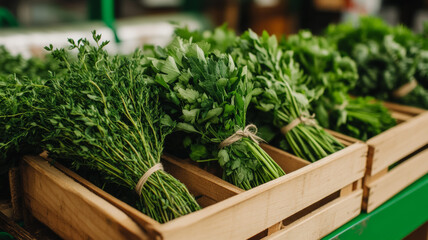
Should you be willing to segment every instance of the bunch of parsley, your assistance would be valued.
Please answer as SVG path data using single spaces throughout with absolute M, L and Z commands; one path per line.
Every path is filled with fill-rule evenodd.
M 281 49 L 275 36 L 269 36 L 266 32 L 260 37 L 250 30 L 240 36 L 234 37 L 226 27 L 222 26 L 209 33 L 196 31 L 190 32 L 185 29 L 175 30 L 179 36 L 197 40 L 201 44 L 207 45 L 207 50 L 215 54 L 222 52 L 231 54 L 237 65 L 247 67 L 250 80 L 259 90 L 254 93 L 249 117 L 252 122 L 256 122 L 261 128 L 261 135 L 272 144 L 294 153 L 298 156 L 308 160 L 315 161 L 335 152 L 343 147 L 337 140 L 316 124 L 300 124 L 284 135 L 280 133 L 280 129 L 301 116 L 309 116 L 310 102 L 322 94 L 322 88 L 310 89 L 305 85 L 307 79 L 293 59 L 293 52 Z M 221 38 L 213 36 L 230 36 Z M 221 50 L 216 46 L 222 46 Z
M 359 79 L 352 92 L 357 95 L 368 96 L 373 96 L 378 99 L 387 100 L 420 107 L 428 108 L 428 92 L 426 88 L 428 85 L 428 54 L 425 44 L 426 40 L 422 37 L 413 33 L 408 29 L 402 26 L 393 27 L 388 25 L 379 19 L 371 17 L 360 18 L 358 27 L 348 23 L 348 24 L 331 25 L 327 28 L 326 35 L 330 41 L 337 43 L 339 50 L 350 57 L 356 62 L 358 69 Z M 394 91 L 414 80 L 419 83 L 411 92 L 404 96 L 400 97 L 394 96 Z
M 252 96 L 261 89 L 253 88 L 253 83 L 249 81 L 247 67 L 243 66 L 237 66 L 231 56 L 221 52 L 209 53 L 210 45 L 206 42 L 201 42 L 197 44 L 176 36 L 172 43 L 165 48 L 153 47 L 150 51 L 152 56 L 148 56 L 144 64 L 147 68 L 146 76 L 154 76 L 154 81 L 163 87 L 162 95 L 165 100 L 164 107 L 169 114 L 175 119 L 179 119 L 176 130 L 188 133 L 183 142 L 184 146 L 188 149 L 190 158 L 199 162 L 206 162 L 217 161 L 223 169 L 223 178 L 242 189 L 249 189 L 279 177 L 285 174 L 281 168 L 262 150 L 258 143 L 248 137 L 244 137 L 230 145 L 220 148 L 220 144 L 238 131 L 244 129 L 248 123 L 246 115 Z
M 282 48 L 294 51 L 293 57 L 303 70 L 307 77 L 305 84 L 308 88 L 323 92 L 316 99 L 311 102 L 312 108 L 316 114 L 316 118 L 323 127 L 339 131 L 353 137 L 363 140 L 365 140 L 382 132 L 395 125 L 395 121 L 392 117 L 387 108 L 370 98 L 365 98 L 361 97 L 353 98 L 349 97 L 349 91 L 355 87 L 358 79 L 357 67 L 354 61 L 348 57 L 340 54 L 335 44 L 320 36 L 313 36 L 309 31 L 300 31 L 298 34 L 290 36 L 288 39 L 281 42 Z
M 265 32 L 260 37 L 250 30 L 241 35 L 237 42 L 236 47 L 232 53 L 235 57 L 238 64 L 243 65 L 247 65 L 253 82 L 257 87 L 263 89 L 261 93 L 253 98 L 253 104 L 255 108 L 270 117 L 265 119 L 271 119 L 270 125 L 278 130 L 289 124 L 297 118 L 302 117 L 310 118 L 310 102 L 320 94 L 319 89 L 312 89 L 308 88 L 306 83 L 307 79 L 293 58 L 294 53 L 291 51 L 284 51 L 279 45 L 276 37 Z M 280 139 L 279 146 L 293 152 L 298 156 L 311 161 L 316 161 L 341 149 L 344 146 L 328 133 L 323 130 L 315 121 L 305 122 L 299 124 L 287 132 L 280 134 Z

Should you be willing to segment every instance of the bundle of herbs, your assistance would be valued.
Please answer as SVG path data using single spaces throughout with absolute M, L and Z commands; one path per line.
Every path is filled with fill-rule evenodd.
M 250 30 L 238 37 L 234 37 L 226 27 L 225 25 L 210 32 L 189 31 L 185 29 L 176 30 L 176 34 L 182 37 L 198 40 L 201 44 L 208 43 L 207 50 L 216 54 L 221 50 L 231 54 L 238 66 L 248 66 L 248 74 L 251 82 L 259 89 L 254 93 L 249 116 L 250 120 L 257 123 L 260 127 L 262 137 L 270 143 L 291 152 L 307 160 L 316 161 L 344 147 L 337 140 L 319 126 L 309 112 L 310 102 L 322 93 L 322 88 L 310 89 L 306 87 L 306 78 L 292 59 L 293 52 L 280 49 L 276 36 L 270 36 L 265 32 L 260 38 Z M 221 38 L 213 36 L 230 36 Z M 216 46 L 222 46 L 222 49 L 217 49 Z M 292 125 L 292 129 L 286 130 Z M 282 133 L 278 130 L 282 128 Z
M 253 104 L 256 109 L 263 112 L 262 115 L 271 117 L 261 118 L 265 120 L 270 119 L 268 124 L 275 129 L 281 129 L 274 131 L 276 138 L 280 140 L 278 144 L 283 148 L 306 160 L 315 161 L 320 159 L 343 148 L 343 145 L 320 127 L 310 112 L 310 102 L 322 93 L 321 88 L 315 89 L 309 89 L 306 85 L 307 78 L 293 59 L 293 51 L 284 51 L 279 45 L 276 37 L 265 32 L 260 37 L 250 30 L 240 37 L 232 54 L 237 60 L 238 65 L 244 65 L 248 66 L 252 81 L 256 87 L 262 89 L 257 96 L 253 97 Z M 258 117 L 253 120 L 261 119 Z
M 313 36 L 309 31 L 300 31 L 298 34 L 290 36 L 287 40 L 282 41 L 281 44 L 284 49 L 289 49 L 294 52 L 293 57 L 303 70 L 307 77 L 305 84 L 308 88 L 323 92 L 315 100 L 311 102 L 311 106 L 316 114 L 316 118 L 323 127 L 338 131 L 359 139 L 365 140 L 382 132 L 395 125 L 395 121 L 386 107 L 370 98 L 359 97 L 355 98 L 349 97 L 349 91 L 355 87 L 358 77 L 357 67 L 354 61 L 348 57 L 342 56 L 336 48 L 335 44 L 328 41 L 323 37 Z
M 208 53 L 209 45 L 206 41 L 196 44 L 176 36 L 172 43 L 165 48 L 155 47 L 150 50 L 152 56 L 148 58 L 145 64 L 148 68 L 146 72 L 147 76 L 155 76 L 155 82 L 163 87 L 163 98 L 167 101 L 164 105 L 167 112 L 175 119 L 181 119 L 175 129 L 187 133 L 182 142 L 188 151 L 191 159 L 200 162 L 217 162 L 223 169 L 223 178 L 242 189 L 249 189 L 277 178 L 285 174 L 281 168 L 262 150 L 258 143 L 261 139 L 256 136 L 257 128 L 253 125 L 247 125 L 247 110 L 253 95 L 261 89 L 254 89 L 247 75 L 247 67 L 237 67 L 230 55 L 222 53 Z
M 36 116 L 38 109 L 32 108 L 31 103 L 20 99 L 29 99 L 38 91 L 42 94 L 43 86 L 42 80 L 48 76 L 48 71 L 57 69 L 57 64 L 51 57 L 41 58 L 25 58 L 20 55 L 12 55 L 4 46 L 0 46 L 0 107 L 0 142 L 0 177 L 5 175 L 10 167 L 14 165 L 17 159 L 28 151 L 32 151 L 33 147 L 28 143 L 24 143 L 24 139 L 34 139 L 34 127 L 22 125 L 27 122 L 34 122 L 33 120 Z
M 427 73 L 428 65 L 428 53 L 424 47 L 424 41 L 422 37 L 415 34 L 409 30 L 402 26 L 394 27 L 389 26 L 380 19 L 368 17 L 369 18 L 361 18 L 357 27 L 350 24 L 331 25 L 327 28 L 326 34 L 330 41 L 337 43 L 339 50 L 352 58 L 356 63 L 358 68 L 359 78 L 358 82 L 352 92 L 357 95 L 368 96 L 373 96 L 378 99 L 387 100 L 420 107 L 428 108 L 428 92 L 426 88 L 428 85 Z
M 159 89 L 147 83 L 151 80 L 143 74 L 144 69 L 139 65 L 143 56 L 137 51 L 131 56 L 111 56 L 103 49 L 108 42 L 100 42 L 101 36 L 94 32 L 93 37 L 97 46 L 91 45 L 87 39 L 81 39 L 76 42 L 70 39 L 70 49 L 77 50 L 77 59 L 71 57 L 64 48 L 53 50 L 52 46 L 47 48 L 59 65 L 59 70 L 53 72 L 51 76 L 39 86 L 48 94 L 41 95 L 38 89 L 27 96 L 22 95 L 18 102 L 26 102 L 29 109 L 43 109 L 33 121 L 22 122 L 23 129 L 34 129 L 37 133 L 39 142 L 27 140 L 48 151 L 50 157 L 78 169 L 82 167 L 98 172 L 106 182 L 112 182 L 138 193 L 136 207 L 152 218 L 162 223 L 197 210 L 199 206 L 183 184 L 162 169 L 160 162 L 165 136 L 170 133 L 175 126 L 175 122 L 160 109 Z M 19 115 L 27 115 L 23 107 Z M 27 134 L 27 130 L 23 130 L 21 134 Z

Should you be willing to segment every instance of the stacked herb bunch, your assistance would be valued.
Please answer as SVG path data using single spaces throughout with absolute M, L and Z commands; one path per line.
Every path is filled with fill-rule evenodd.
M 386 130 L 395 125 L 395 121 L 392 117 L 387 108 L 380 103 L 369 97 L 364 97 L 350 98 L 349 91 L 355 87 L 358 79 L 358 74 L 355 62 L 347 56 L 342 56 L 337 49 L 336 45 L 325 38 L 320 36 L 313 36 L 309 31 L 300 31 L 298 34 L 290 36 L 286 41 L 282 41 L 282 47 L 294 51 L 293 57 L 299 64 L 308 78 L 305 82 L 306 87 L 322 93 L 315 96 L 316 98 L 311 102 L 311 106 L 316 114 L 316 118 L 323 127 L 339 131 L 348 135 L 362 140 L 366 140 Z
M 21 128 L 21 134 L 27 134 L 28 129 L 35 129 L 38 139 L 28 139 L 24 141 L 37 144 L 49 152 L 50 157 L 69 163 L 77 169 L 81 167 L 95 170 L 100 173 L 106 182 L 111 182 L 125 187 L 139 195 L 137 206 L 140 210 L 159 222 L 165 222 L 199 209 L 199 206 L 183 184 L 161 169 L 155 170 L 141 187 L 141 177 L 160 162 L 165 136 L 170 133 L 175 126 L 175 122 L 161 110 L 156 87 L 147 84 L 150 79 L 142 74 L 143 70 L 140 65 L 142 55 L 137 51 L 131 56 L 111 56 L 103 49 L 108 42 L 100 42 L 100 36 L 94 32 L 93 37 L 97 46 L 92 46 L 87 39 L 81 39 L 76 43 L 70 39 L 70 48 L 78 51 L 77 60 L 70 57 L 66 50 L 47 48 L 59 64 L 59 71 L 55 71 L 49 79 L 38 83 L 45 94 L 39 95 L 42 91 L 35 91 L 16 102 L 22 115 L 32 114 L 28 109 L 36 109 L 38 117 Z M 3 121 L 12 121 L 13 117 L 3 115 Z M 21 107 L 21 102 L 26 102 L 26 106 Z
M 284 51 L 279 47 L 278 42 L 275 36 L 269 36 L 265 31 L 260 37 L 250 30 L 241 36 L 237 43 L 238 48 L 233 52 L 239 64 L 247 65 L 252 75 L 252 80 L 256 86 L 263 90 L 259 95 L 253 98 L 253 103 L 255 108 L 271 116 L 272 121 L 269 124 L 281 131 L 280 146 L 294 153 L 298 156 L 311 161 L 316 161 L 337 151 L 343 148 L 343 145 L 328 133 L 321 128 L 310 113 L 310 101 L 318 95 L 317 91 L 306 88 L 304 84 L 305 76 L 293 59 L 293 51 Z
M 352 92 L 357 95 L 368 96 L 373 96 L 378 99 L 387 100 L 420 107 L 428 108 L 428 76 L 427 72 L 428 66 L 428 53 L 425 39 L 421 36 L 415 34 L 403 26 L 391 27 L 378 18 L 366 17 L 368 18 L 361 18 L 358 26 L 354 26 L 350 24 L 331 25 L 327 30 L 327 36 L 333 43 L 337 44 L 339 50 L 352 58 L 358 66 L 359 80 Z
M 250 121 L 256 122 L 261 128 L 263 138 L 272 144 L 294 153 L 298 156 L 308 160 L 315 161 L 320 159 L 343 148 L 342 144 L 319 126 L 309 112 L 310 102 L 321 92 L 305 87 L 306 78 L 292 58 L 293 52 L 281 49 L 275 36 L 269 36 L 266 32 L 260 37 L 250 30 L 240 36 L 234 38 L 224 25 L 210 33 L 194 31 L 190 32 L 185 29 L 175 30 L 178 36 L 190 39 L 197 39 L 201 44 L 208 43 L 207 50 L 217 55 L 221 51 L 231 54 L 237 65 L 248 67 L 248 76 L 255 88 L 250 106 L 251 110 Z M 222 38 L 213 36 L 229 36 Z M 296 125 L 289 129 L 290 125 Z M 221 45 L 221 49 L 216 47 Z
M 252 125 L 247 125 L 246 113 L 253 94 L 258 91 L 249 80 L 247 68 L 237 66 L 230 55 L 223 53 L 208 53 L 209 44 L 205 42 L 196 43 L 176 37 L 168 47 L 164 48 L 157 47 L 151 49 L 152 57 L 148 57 L 146 63 L 148 76 L 155 76 L 155 82 L 164 87 L 163 97 L 169 104 L 165 107 L 174 119 L 181 119 L 177 125 L 176 130 L 190 133 L 183 141 L 184 146 L 189 150 L 191 159 L 200 162 L 218 161 L 219 165 L 223 168 L 223 178 L 242 189 L 249 189 L 279 177 L 285 174 L 281 168 L 262 150 L 258 143 L 261 139 L 256 136 L 257 128 Z
M 34 126 L 25 125 L 25 123 L 32 122 L 37 118 L 37 113 L 41 109 L 33 108 L 31 99 L 37 94 L 42 95 L 44 90 L 43 81 L 48 75 L 48 70 L 53 70 L 58 68 L 58 64 L 52 58 L 47 55 L 45 59 L 33 58 L 25 59 L 22 55 L 12 55 L 4 46 L 0 46 L 0 107 L 0 134 L 0 177 L 6 174 L 9 168 L 14 165 L 19 156 L 28 152 L 34 151 L 34 145 L 24 141 L 27 139 L 34 139 L 36 132 Z

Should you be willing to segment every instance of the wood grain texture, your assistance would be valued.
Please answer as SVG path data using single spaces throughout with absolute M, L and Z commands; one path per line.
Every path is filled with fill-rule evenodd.
M 103 199 L 97 196 L 81 185 L 68 177 L 56 168 L 40 157 L 36 157 L 24 156 L 21 167 L 23 192 L 25 205 L 36 218 L 48 226 L 60 236 L 65 239 L 147 239 L 147 235 L 144 234 L 135 222 L 130 219 L 127 215 Z
M 245 191 L 241 189 L 191 164 L 179 159 L 173 157 L 169 155 L 163 155 L 163 163 L 165 167 L 165 170 L 185 184 L 192 193 L 198 193 L 207 196 L 212 199 L 219 202 L 228 198 L 236 195 Z
M 260 144 L 260 145 L 264 151 L 274 159 L 277 164 L 287 173 L 289 173 L 297 170 L 310 164 L 311 162 L 308 161 L 286 152 L 282 150 L 266 144 Z
M 69 170 L 60 168 L 63 172 L 59 171 L 45 162 L 42 169 L 34 169 L 40 173 L 36 176 L 31 176 L 27 179 L 26 188 L 42 185 L 49 186 L 41 188 L 40 197 L 35 193 L 27 190 L 26 202 L 38 219 L 49 214 L 49 219 L 56 219 L 55 223 L 46 219 L 47 225 L 63 234 L 72 234 L 68 232 L 62 233 L 63 228 L 72 230 L 76 235 L 69 239 L 91 238 L 81 233 L 87 233 L 86 225 L 92 230 L 91 223 L 87 223 L 81 230 L 79 224 L 85 220 L 76 221 L 72 224 L 60 224 L 66 220 L 62 219 L 62 215 L 52 212 L 52 209 L 68 209 L 70 203 L 65 198 L 80 202 L 78 206 L 84 206 L 75 212 L 83 211 L 90 212 L 95 207 L 99 213 L 97 217 L 102 218 L 111 217 L 110 222 L 116 223 L 117 218 L 111 215 L 104 215 L 105 207 L 111 203 L 134 220 L 140 227 L 142 236 L 157 239 L 241 239 L 249 238 L 267 229 L 276 230 L 274 226 L 285 219 L 362 178 L 366 167 L 367 145 L 359 142 L 309 165 L 286 154 L 279 154 L 274 157 L 274 161 L 297 162 L 295 170 L 284 176 L 247 191 L 243 191 L 206 172 L 194 166 L 166 158 L 167 168 L 182 172 L 176 175 L 182 181 L 195 186 L 194 190 L 204 196 L 201 200 L 207 207 L 195 212 L 163 224 L 158 223 L 99 189 Z M 58 178 L 69 175 L 83 186 L 70 179 L 73 183 L 87 188 L 84 194 L 79 191 L 57 184 Z M 43 197 L 55 187 L 60 187 L 63 204 L 54 204 L 50 201 L 50 197 Z M 109 202 L 96 204 L 91 199 L 100 196 Z M 119 236 L 115 239 L 132 239 L 133 235 L 129 237 Z M 38 196 L 30 201 L 29 196 Z M 106 221 L 104 218 L 92 221 Z M 26 168 L 37 168 L 31 166 Z
M 368 161 L 368 174 L 373 175 L 381 171 L 401 159 L 420 148 L 428 143 L 428 112 L 425 112 L 374 137 L 368 140 L 367 143 L 374 148 L 373 159 Z
M 288 239 L 295 240 L 293 239 L 306 240 L 319 239 L 336 229 L 353 218 L 359 215 L 361 210 L 362 190 L 360 189 L 344 197 L 341 197 L 314 211 L 303 218 L 287 226 L 283 229 L 265 238 L 271 240 Z
M 312 204 L 326 196 L 363 177 L 365 165 L 367 146 L 361 143 L 356 143 L 347 148 L 329 156 L 324 159 L 279 178 L 225 200 L 194 213 L 171 221 L 162 225 L 160 231 L 166 239 L 237 239 L 248 238 L 281 221 L 287 217 Z M 319 187 L 322 182 L 324 187 Z M 218 229 L 223 229 L 219 233 Z
M 383 105 L 389 109 L 394 111 L 412 115 L 417 115 L 426 112 L 426 110 L 420 108 L 409 106 L 388 102 L 383 102 Z
M 22 199 L 19 169 L 18 167 L 12 167 L 14 168 L 10 168 L 8 173 L 11 201 L 13 213 L 12 219 L 16 221 L 22 219 L 22 212 L 23 214 L 22 205 Z
M 368 194 L 367 213 L 372 211 L 386 201 L 406 187 L 421 177 L 428 173 L 428 149 L 427 149 L 408 159 L 404 162 L 394 168 L 383 176 L 367 184 Z
M 0 230 L 7 232 L 18 240 L 37 240 L 31 234 L 5 215 L 1 212 L 0 213 Z

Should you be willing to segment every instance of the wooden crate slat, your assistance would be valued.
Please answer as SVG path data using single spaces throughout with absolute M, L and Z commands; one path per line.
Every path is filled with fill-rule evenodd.
M 278 154 L 276 161 L 283 162 L 298 162 L 294 167 L 296 170 L 287 175 L 247 191 L 243 191 L 215 176 L 198 168 L 190 163 L 169 161 L 166 165 L 172 164 L 172 169 L 182 171 L 178 175 L 190 184 L 197 182 L 203 183 L 194 188 L 203 195 L 202 202 L 206 208 L 163 224 L 157 222 L 135 209 L 106 193 L 73 172 L 59 165 L 60 171 L 45 161 L 40 175 L 51 174 L 51 172 L 45 172 L 44 168 L 48 166 L 50 171 L 58 171 L 53 175 L 70 176 L 69 180 L 81 187 L 87 187 L 87 194 L 79 195 L 81 204 L 93 209 L 92 200 L 97 195 L 106 200 L 134 220 L 132 229 L 138 224 L 140 232 L 135 234 L 148 238 L 175 239 L 235 239 L 249 238 L 271 227 L 271 233 L 279 222 L 308 207 L 322 199 L 357 181 L 363 177 L 366 163 L 367 145 L 360 143 L 355 143 L 350 146 L 319 161 L 308 165 L 305 161 L 285 155 Z M 36 205 L 29 209 L 38 208 L 40 212 L 32 211 L 40 219 L 47 215 L 54 216 L 55 222 L 47 222 L 49 226 L 61 236 L 72 235 L 71 239 L 88 238 L 86 231 L 91 228 L 90 224 L 80 229 L 85 222 L 79 221 L 65 223 L 67 219 L 61 219 L 60 205 L 52 205 L 43 198 L 39 202 L 35 201 Z M 72 195 L 68 190 L 60 186 L 60 190 Z M 134 239 L 131 237 L 120 237 L 116 239 Z M 37 165 L 42 163 L 36 160 L 33 164 Z M 351 194 L 348 187 L 346 197 Z M 207 193 L 218 190 L 220 193 Z M 48 181 L 53 177 L 39 181 Z M 52 188 L 59 186 L 52 183 Z M 110 220 L 116 224 L 117 219 Z M 29 192 L 30 197 L 35 193 Z M 28 161 L 34 160 L 31 156 Z M 102 208 L 96 210 L 102 212 Z M 118 224 L 124 224 L 121 220 Z M 35 188 L 40 187 L 33 184 Z M 74 236 L 71 232 L 78 235 Z
M 367 205 L 367 213 L 372 211 L 386 201 L 406 187 L 415 181 L 423 176 L 428 173 L 428 148 L 409 159 L 394 168 L 382 177 L 374 181 L 370 182 L 367 186 L 369 193 L 369 197 Z
M 63 238 L 68 239 L 148 239 L 147 235 L 141 230 L 137 224 L 124 213 L 103 199 L 95 195 L 86 188 L 71 179 L 40 157 L 24 157 L 21 168 L 22 176 L 24 176 L 22 183 L 25 204 L 34 216 L 47 225 L 59 235 Z
M 368 140 L 367 144 L 374 147 L 373 159 L 369 162 L 372 166 L 368 166 L 369 174 L 373 175 L 381 171 L 397 161 L 403 158 L 428 143 L 428 112 L 425 112 L 417 116 L 410 120 L 396 126 Z
M 265 238 L 271 240 L 282 239 L 299 239 L 303 240 L 318 239 L 326 235 L 353 218 L 359 215 L 361 210 L 362 188 L 343 197 L 336 199 L 322 207 L 314 211 L 303 218 L 287 226 L 283 229 Z
M 225 239 L 248 238 L 256 234 L 317 201 L 322 198 L 363 177 L 365 166 L 365 155 L 367 148 L 363 143 L 357 143 L 345 149 L 327 157 L 323 161 L 319 161 L 299 170 L 250 190 L 194 213 L 171 221 L 162 225 L 160 232 L 164 233 L 164 238 L 179 239 Z M 223 229 L 219 233 L 218 229 Z

